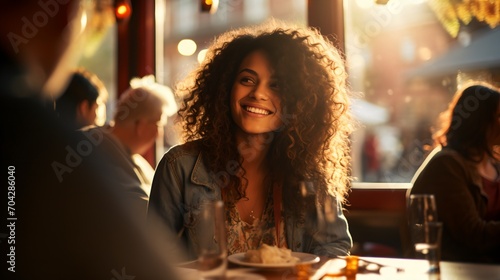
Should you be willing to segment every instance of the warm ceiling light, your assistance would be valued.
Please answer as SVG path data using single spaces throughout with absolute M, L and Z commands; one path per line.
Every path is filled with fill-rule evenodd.
M 201 12 L 208 12 L 212 14 L 216 12 L 217 8 L 218 8 L 219 0 L 200 0 L 200 8 Z
M 115 3 L 115 14 L 118 21 L 124 20 L 129 18 L 132 12 L 132 10 L 131 5 L 129 0 L 117 0 Z

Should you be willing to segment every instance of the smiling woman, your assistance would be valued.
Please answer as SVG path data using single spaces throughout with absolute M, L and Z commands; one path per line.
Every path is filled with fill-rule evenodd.
M 231 114 L 239 129 L 238 135 L 249 133 L 254 134 L 265 133 L 273 131 L 279 128 L 282 124 L 282 114 L 280 98 L 275 78 L 272 75 L 272 69 L 265 54 L 259 50 L 248 55 L 242 62 L 235 82 L 232 89 L 230 101 L 231 107 Z
M 150 213 L 158 213 L 168 227 L 178 233 L 182 246 L 190 258 L 195 258 L 197 251 L 195 236 L 197 232 L 205 230 L 197 227 L 199 209 L 206 201 L 223 200 L 225 205 L 229 255 L 257 249 L 265 244 L 300 252 L 331 256 L 347 255 L 352 245 L 342 207 L 349 184 L 349 135 L 353 127 L 349 110 L 349 94 L 346 88 L 346 74 L 341 56 L 335 47 L 316 30 L 277 21 L 270 21 L 262 25 L 230 31 L 219 36 L 209 49 L 203 63 L 176 87 L 177 93 L 185 98 L 180 110 L 186 143 L 173 148 L 166 153 L 156 169 L 150 201 Z M 307 187 L 314 189 L 314 195 L 308 195 Z M 328 219 L 317 213 L 329 213 Z

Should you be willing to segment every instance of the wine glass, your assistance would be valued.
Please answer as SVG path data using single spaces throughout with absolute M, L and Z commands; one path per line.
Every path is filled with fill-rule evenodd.
M 417 258 L 423 258 L 429 261 L 429 272 L 439 272 L 440 249 L 442 230 L 442 223 L 438 221 L 436 204 L 434 195 L 430 194 L 412 194 L 410 197 L 408 209 L 409 213 L 409 224 L 411 239 L 413 244 L 414 256 Z

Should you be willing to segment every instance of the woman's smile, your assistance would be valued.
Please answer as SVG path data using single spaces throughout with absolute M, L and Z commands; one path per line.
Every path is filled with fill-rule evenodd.
M 243 109 L 248 112 L 254 114 L 266 116 L 271 114 L 274 112 L 269 111 L 269 110 L 253 106 L 249 105 L 242 105 Z

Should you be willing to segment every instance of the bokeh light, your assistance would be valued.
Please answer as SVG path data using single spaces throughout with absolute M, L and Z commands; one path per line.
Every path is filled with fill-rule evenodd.
M 207 49 L 202 49 L 198 54 L 197 59 L 198 63 L 200 63 L 201 64 L 205 58 L 207 51 Z
M 180 54 L 184 56 L 189 56 L 193 55 L 196 51 L 197 47 L 197 45 L 193 40 L 189 39 L 184 39 L 179 42 L 177 47 Z

